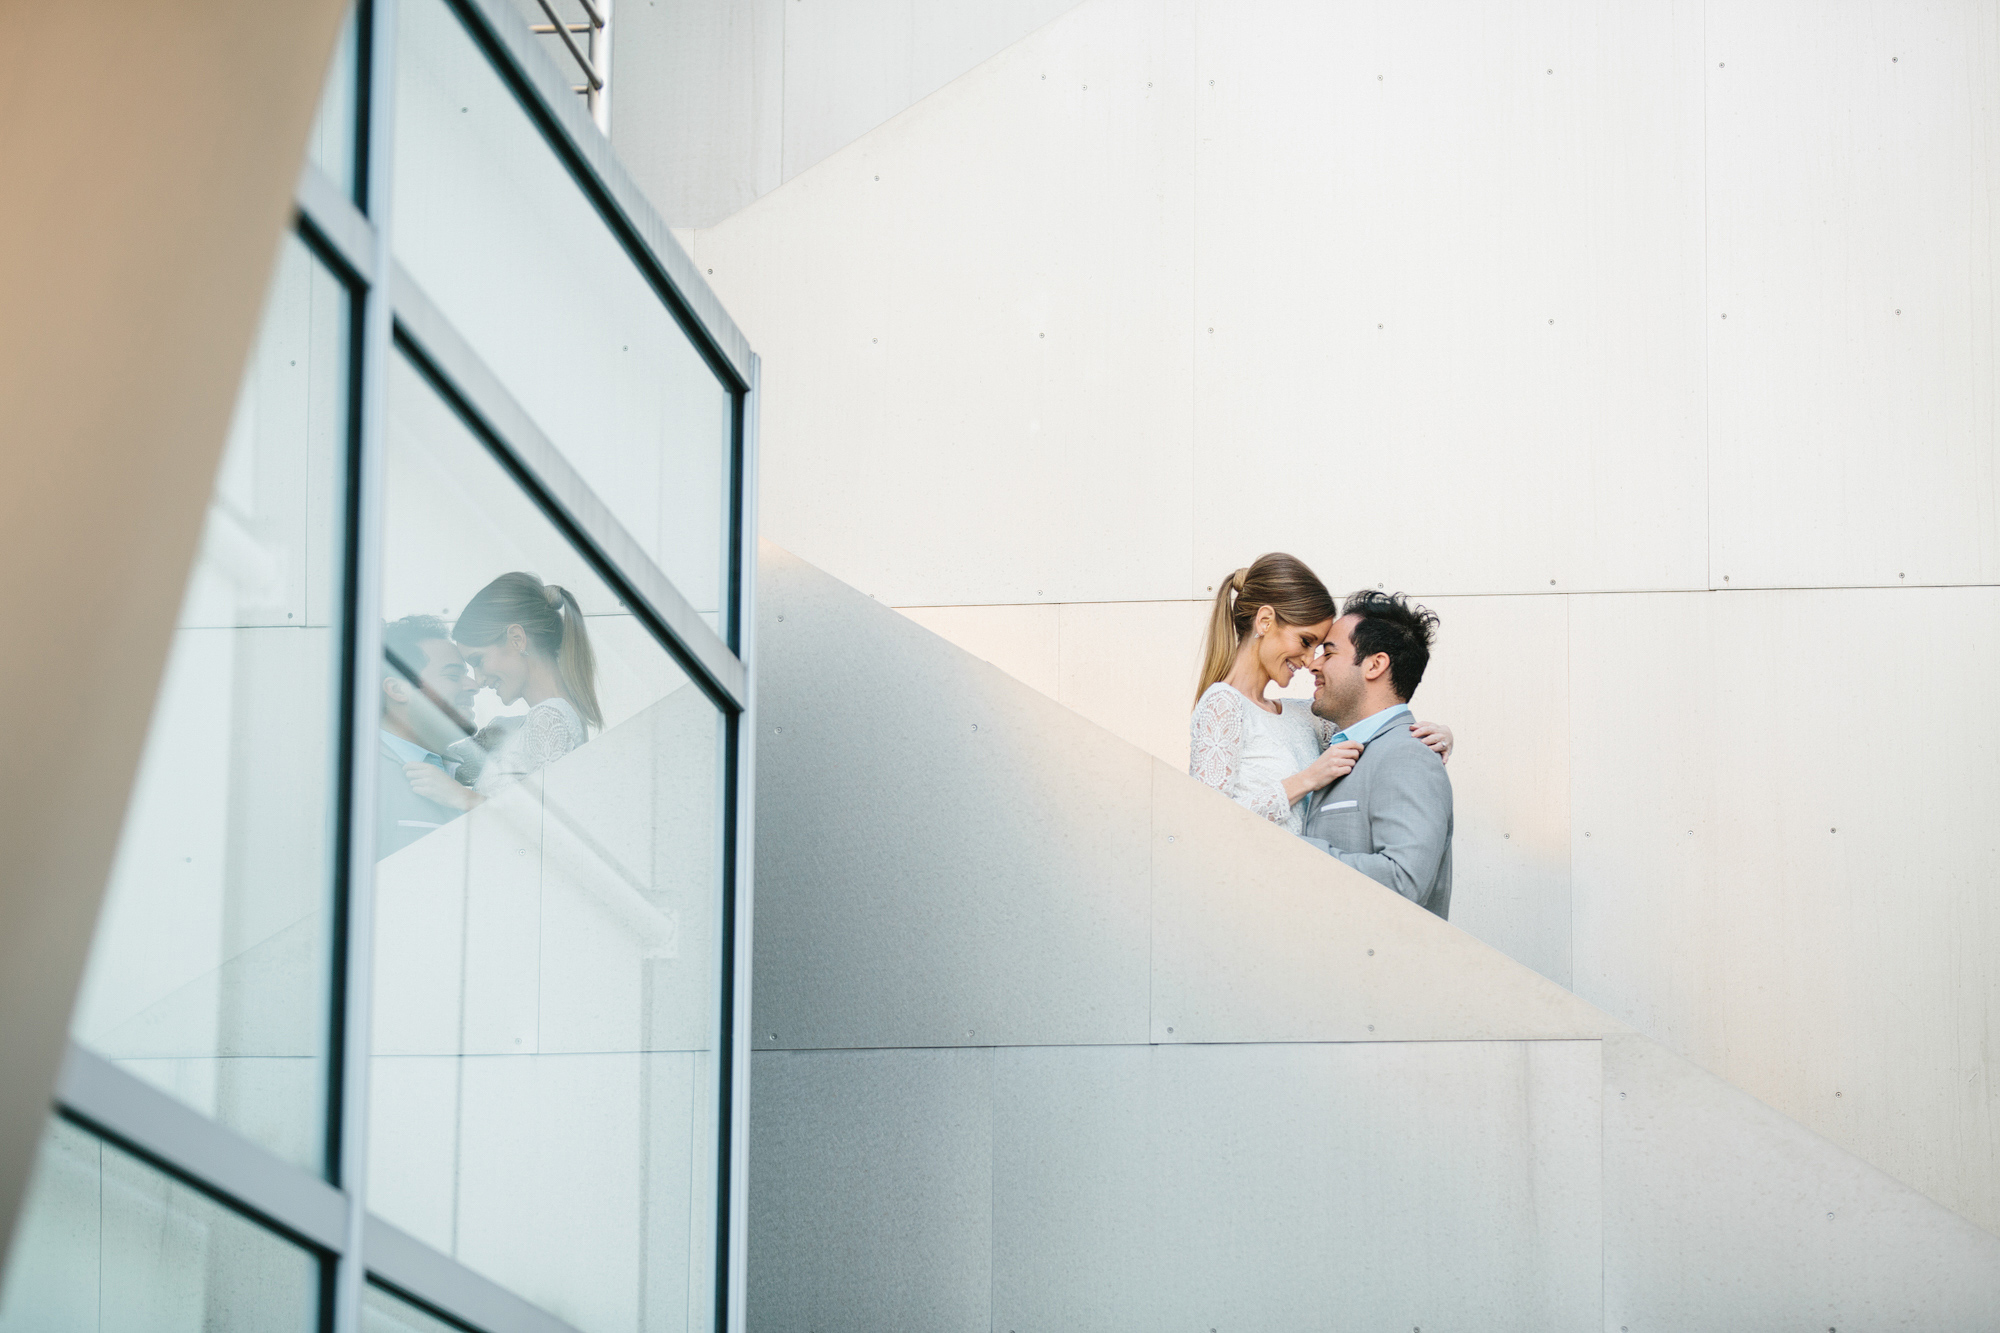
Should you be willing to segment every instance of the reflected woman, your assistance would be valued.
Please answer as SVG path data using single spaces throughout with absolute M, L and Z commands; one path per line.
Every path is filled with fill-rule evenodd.
M 488 726 L 479 736 L 452 747 L 454 756 L 467 758 L 473 771 L 468 806 L 561 758 L 587 741 L 590 728 L 602 728 L 603 720 L 595 689 L 596 661 L 581 609 L 573 594 L 528 572 L 512 572 L 496 578 L 469 601 L 451 631 L 481 687 L 493 689 L 504 706 L 526 701 L 531 707 L 525 717 L 497 719 L 505 728 Z

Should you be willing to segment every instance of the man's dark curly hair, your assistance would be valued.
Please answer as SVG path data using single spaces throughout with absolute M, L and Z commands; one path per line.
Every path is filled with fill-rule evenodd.
M 1390 660 L 1391 682 L 1397 696 L 1406 702 L 1412 698 L 1423 677 L 1439 620 L 1434 612 L 1408 601 L 1402 593 L 1392 594 L 1376 590 L 1362 590 L 1347 597 L 1342 614 L 1361 617 L 1351 630 L 1351 640 L 1357 664 L 1378 653 L 1386 653 Z

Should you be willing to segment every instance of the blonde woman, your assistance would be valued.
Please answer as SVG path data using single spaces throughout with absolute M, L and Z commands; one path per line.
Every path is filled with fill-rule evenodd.
M 1308 567 L 1291 555 L 1273 552 L 1236 571 L 1219 586 L 1208 630 L 1201 678 L 1191 724 L 1190 774 L 1261 816 L 1296 833 L 1303 832 L 1306 798 L 1351 770 L 1363 747 L 1351 741 L 1322 749 L 1331 734 L 1329 726 L 1312 715 L 1310 699 L 1266 700 L 1265 689 L 1274 682 L 1284 688 L 1314 657 L 1338 615 L 1338 604 Z M 1453 742 L 1448 728 L 1422 723 L 1412 733 L 1447 760 Z
M 496 578 L 468 602 L 451 632 L 481 688 L 491 688 L 506 706 L 525 700 L 531 706 L 525 717 L 496 719 L 476 737 L 451 746 L 451 757 L 465 761 L 459 776 L 471 775 L 470 789 L 432 769 L 432 776 L 411 771 L 413 786 L 424 784 L 422 795 L 465 809 L 578 748 L 603 721 L 595 690 L 596 662 L 581 609 L 574 596 L 559 585 L 545 585 L 536 574 L 515 571 Z

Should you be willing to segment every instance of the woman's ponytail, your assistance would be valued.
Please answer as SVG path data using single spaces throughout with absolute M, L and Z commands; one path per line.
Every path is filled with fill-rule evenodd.
M 554 663 L 562 692 L 590 727 L 601 729 L 604 722 L 594 687 L 596 665 L 583 614 L 575 597 L 560 585 L 546 585 L 534 573 L 515 571 L 496 578 L 469 601 L 452 629 L 453 639 L 462 645 L 483 647 L 497 642 L 513 625 L 520 626 L 534 648 Z
M 1239 638 L 1234 626 L 1234 601 L 1249 572 L 1247 567 L 1238 569 L 1218 586 L 1207 629 L 1196 701 L 1214 684 L 1227 676 L 1235 660 Z
M 1323 584 L 1304 563 L 1285 553 L 1269 553 L 1261 556 L 1249 566 L 1237 569 L 1218 586 L 1208 625 L 1196 702 L 1213 685 L 1227 677 L 1261 607 L 1270 606 L 1280 624 L 1309 625 L 1334 618 L 1338 608 Z
M 565 694 L 591 729 L 602 729 L 603 720 L 594 685 L 596 665 L 594 653 L 580 607 L 573 595 L 559 585 L 547 585 L 544 592 L 559 609 L 563 620 L 563 634 L 556 656 L 557 673 Z

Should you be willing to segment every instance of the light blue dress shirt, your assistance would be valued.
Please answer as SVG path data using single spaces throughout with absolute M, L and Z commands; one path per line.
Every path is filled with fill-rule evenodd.
M 382 729 L 379 733 L 384 744 L 405 763 L 423 762 L 446 771 L 448 775 L 454 773 L 458 764 L 403 738 Z

